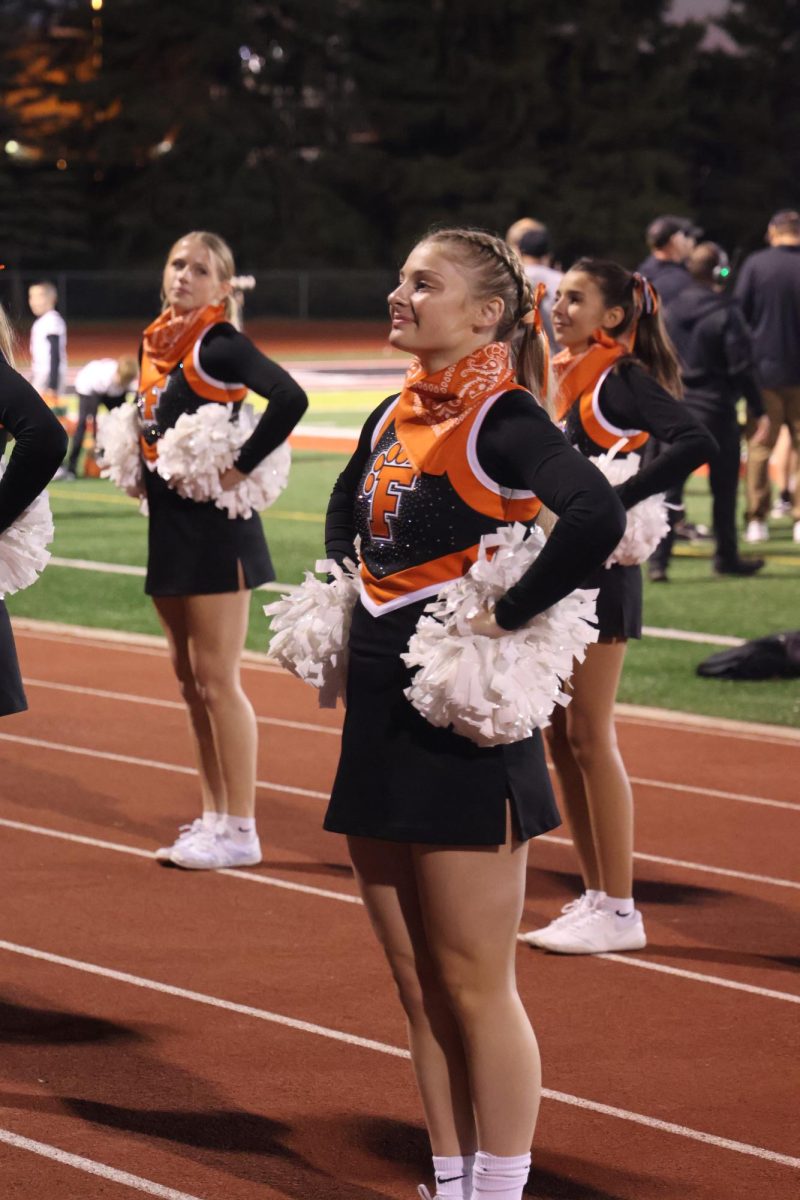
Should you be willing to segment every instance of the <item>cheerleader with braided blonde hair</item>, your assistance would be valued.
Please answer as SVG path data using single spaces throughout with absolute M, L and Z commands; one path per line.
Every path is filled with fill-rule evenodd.
M 567 442 L 544 410 L 547 351 L 535 301 L 520 261 L 503 241 L 479 230 L 441 229 L 424 238 L 410 253 L 389 300 L 391 345 L 414 356 L 401 393 L 384 401 L 365 423 L 356 451 L 334 488 L 325 525 L 328 555 L 339 562 L 354 556 L 355 535 L 360 536 L 362 590 L 351 623 L 346 710 L 340 761 L 325 822 L 326 829 L 345 834 L 362 896 L 392 970 L 408 1022 L 411 1053 L 433 1151 L 437 1198 L 519 1200 L 527 1177 L 541 1088 L 538 1045 L 517 991 L 514 970 L 517 931 L 524 898 L 528 840 L 559 825 L 539 734 L 509 745 L 483 746 L 426 721 L 403 694 L 411 675 L 401 658 L 428 599 L 470 569 L 482 536 L 515 522 L 533 525 L 542 502 L 560 516 L 555 531 L 532 566 L 495 604 L 471 619 L 471 632 L 501 638 L 568 595 L 610 552 L 622 534 L 624 513 L 609 484 Z

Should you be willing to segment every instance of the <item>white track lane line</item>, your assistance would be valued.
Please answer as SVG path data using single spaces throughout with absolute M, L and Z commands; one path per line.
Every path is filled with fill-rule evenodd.
M 631 724 L 710 736 L 758 742 L 762 746 L 770 745 L 800 747 L 800 731 L 787 727 L 715 717 L 623 703 L 614 706 L 617 720 Z M 55 642 L 67 646 L 88 645 L 134 653 L 141 652 L 167 657 L 168 653 L 165 637 L 71 625 L 28 618 L 15 618 L 11 621 L 15 631 L 34 640 Z M 264 653 L 244 651 L 241 664 L 248 669 L 287 676 L 287 672 Z
M 9 1130 L 0 1129 L 0 1143 L 4 1143 L 16 1149 L 30 1152 L 58 1163 L 133 1189 L 142 1193 L 165 1200 L 201 1200 L 194 1195 L 173 1189 L 144 1178 L 42 1142 L 18 1135 Z
M 398 1058 L 410 1059 L 407 1049 L 245 1005 L 79 960 L 0 940 L 1 950 L 138 987 L 243 1015 Z M 570 1106 L 627 1121 L 684 1138 L 800 1170 L 800 1159 L 761 1147 L 744 1143 L 566 1093 L 543 1088 L 543 1097 Z
M 681 784 L 635 776 L 629 776 L 631 783 L 693 795 L 705 796 L 800 812 L 800 804 L 716 789 Z M 23 681 L 26 687 L 36 687 L 128 703 L 185 711 L 185 706 L 182 702 L 157 699 L 136 694 L 65 684 L 25 677 Z M 301 731 L 341 737 L 341 728 L 307 722 L 300 722 L 277 718 L 258 716 L 257 721 L 261 724 L 296 729 Z M 547 766 L 552 770 L 552 763 Z
M 165 700 L 128 693 L 57 683 L 32 678 L 26 676 L 23 680 L 25 687 L 36 687 L 97 698 L 114 700 L 119 702 L 139 704 L 144 706 L 170 709 L 186 712 L 186 705 L 182 702 Z M 300 731 L 326 734 L 341 737 L 341 728 L 327 726 L 315 723 L 302 722 L 270 717 L 257 716 L 257 722 L 263 725 L 294 729 Z
M 188 775 L 196 775 L 196 769 L 138 757 L 94 750 L 18 735 L 0 733 L 0 741 L 29 746 L 53 751 Z M 682 860 L 636 851 L 633 856 L 637 860 L 677 867 L 703 873 L 761 883 L 777 887 L 800 890 L 800 882 Z M 281 794 L 298 795 L 314 799 L 329 800 L 329 793 L 290 785 L 256 780 L 257 788 Z M 539 841 L 572 847 L 572 840 L 551 834 L 540 835 Z
M 631 956 L 615 954 L 603 954 L 594 956 L 626 966 L 643 967 L 651 971 L 759 996 L 763 998 L 800 1004 L 800 995 L 765 988 L 721 977 L 674 967 Z M 241 869 L 221 869 L 214 873 L 250 883 L 254 883 L 360 906 L 362 902 L 358 895 L 307 885 Z M 0 826 L 15 830 L 152 860 L 152 851 L 7 819 L 0 817 Z M 519 934 L 518 939 L 523 945 L 523 935 Z

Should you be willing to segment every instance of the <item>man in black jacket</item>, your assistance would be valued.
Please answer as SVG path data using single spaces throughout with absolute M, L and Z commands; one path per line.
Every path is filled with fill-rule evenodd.
M 638 267 L 638 271 L 649 279 L 656 288 L 663 305 L 667 308 L 674 297 L 692 282 L 685 262 L 695 245 L 700 232 L 688 219 L 671 215 L 663 215 L 654 219 L 647 228 L 646 236 L 650 254 Z
M 692 251 L 686 266 L 691 281 L 673 299 L 665 314 L 666 327 L 679 356 L 686 404 L 694 417 L 713 434 L 719 449 L 709 463 L 710 483 L 713 500 L 713 523 L 716 546 L 714 569 L 719 574 L 752 575 L 764 565 L 764 559 L 742 558 L 738 551 L 736 531 L 736 506 L 740 459 L 740 436 L 736 408 L 740 396 L 745 399 L 751 420 L 756 424 L 758 444 L 765 444 L 769 434 L 769 422 L 753 370 L 751 338 L 737 301 L 723 290 L 730 270 L 725 252 L 712 242 L 703 242 Z
M 767 516 L 770 506 L 769 458 L 783 423 L 788 426 L 794 448 L 800 451 L 800 212 L 785 210 L 773 215 L 768 228 L 769 248 L 752 254 L 744 263 L 735 290 L 753 334 L 756 368 L 770 422 L 770 434 L 765 443 L 750 440 L 747 471 L 747 542 L 765 541 L 768 536 Z M 798 475 L 795 485 L 792 507 L 794 542 L 800 542 L 800 479 Z

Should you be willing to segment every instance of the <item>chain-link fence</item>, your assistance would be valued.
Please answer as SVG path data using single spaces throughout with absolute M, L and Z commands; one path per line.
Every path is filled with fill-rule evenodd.
M 396 275 L 386 272 L 359 270 L 252 270 L 257 285 L 245 296 L 245 314 L 251 316 L 309 319 L 380 319 L 386 316 L 386 296 L 396 282 Z M 106 271 L 54 271 L 48 275 L 8 269 L 0 274 L 0 297 L 13 321 L 24 321 L 30 316 L 27 304 L 27 289 L 31 284 L 47 279 L 57 287 L 59 311 L 69 320 L 150 320 L 159 307 L 160 273 L 152 270 Z

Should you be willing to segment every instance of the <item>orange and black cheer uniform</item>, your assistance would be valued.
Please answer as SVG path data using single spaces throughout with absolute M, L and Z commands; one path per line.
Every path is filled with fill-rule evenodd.
M 355 453 L 334 487 L 326 520 L 326 550 L 336 561 L 353 555 L 356 535 L 360 536 L 362 597 L 352 618 L 347 696 L 341 757 L 325 822 L 326 829 L 346 834 L 434 844 L 498 845 L 505 841 L 507 802 L 511 802 L 517 834 L 526 839 L 558 826 L 559 820 L 545 764 L 541 734 L 512 745 L 486 748 L 427 722 L 403 695 L 411 676 L 400 657 L 428 600 L 450 581 L 461 577 L 474 561 L 481 536 L 513 521 L 532 524 L 542 502 L 561 515 L 555 531 L 535 563 L 496 605 L 496 620 L 507 629 L 516 628 L 566 595 L 612 550 L 624 529 L 624 512 L 606 481 L 571 448 L 530 394 L 514 383 L 505 345 L 495 344 L 436 375 L 425 377 L 411 369 L 404 392 L 385 401 L 367 420 Z
M 275 578 L 259 513 L 232 519 L 213 503 L 183 498 L 154 471 L 159 439 L 185 413 L 193 413 L 206 403 L 223 403 L 236 414 L 249 390 L 268 398 L 268 406 L 234 464 L 246 474 L 285 440 L 307 407 L 306 395 L 287 372 L 260 352 L 249 339 L 225 320 L 221 305 L 191 313 L 175 330 L 176 321 L 160 318 L 146 331 L 141 358 L 140 391 L 137 399 L 149 516 L 146 593 L 152 595 L 195 595 L 239 591 L 239 567 L 247 589 Z
M 651 435 L 662 444 L 659 455 L 615 489 L 626 510 L 653 494 L 662 492 L 706 462 L 715 449 L 714 441 L 680 402 L 675 399 L 617 344 L 618 350 L 610 355 L 599 344 L 584 361 L 582 373 L 571 389 L 560 389 L 558 411 L 567 440 L 584 456 L 597 457 L 623 442 L 616 456 L 640 453 Z M 640 567 L 615 565 L 609 568 L 601 567 L 582 581 L 582 586 L 600 589 L 597 603 L 598 627 L 602 638 L 639 638 L 642 632 L 642 580 Z M 570 356 L 564 352 L 553 360 L 556 374 Z M 593 356 L 598 360 L 592 370 Z
M 68 443 L 65 431 L 35 389 L 11 367 L 0 352 L 0 456 L 9 435 L 15 439 L 15 445 L 0 482 L 0 534 L 6 531 L 43 490 L 54 475 L 66 452 Z M 0 596 L 0 716 L 22 711 L 27 708 L 8 612 Z

